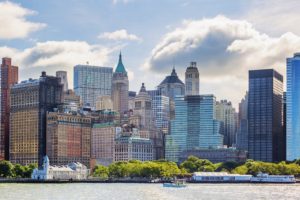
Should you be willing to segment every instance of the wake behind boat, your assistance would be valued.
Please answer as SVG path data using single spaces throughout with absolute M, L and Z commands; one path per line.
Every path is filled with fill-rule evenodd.
M 164 182 L 163 187 L 171 187 L 178 188 L 182 188 L 187 186 L 185 181 L 184 179 L 180 179 L 178 180 L 173 181 L 175 182 L 169 183 L 165 183 Z

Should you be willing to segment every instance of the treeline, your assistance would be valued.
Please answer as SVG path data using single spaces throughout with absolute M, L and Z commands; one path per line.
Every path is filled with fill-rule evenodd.
M 24 166 L 23 166 L 19 164 L 15 164 L 15 165 L 8 161 L 4 160 L 3 160 L 1 161 L 0 162 L 0 177 L 5 178 L 30 178 L 33 170 L 36 168 L 37 168 L 37 164 L 31 164 Z
M 157 178 L 169 179 L 175 177 L 191 177 L 193 172 L 224 172 L 242 174 L 250 174 L 256 176 L 259 172 L 266 173 L 273 175 L 291 175 L 300 176 L 300 159 L 294 162 L 290 162 L 270 163 L 252 160 L 248 160 L 244 163 L 231 162 L 215 163 L 215 164 L 205 159 L 201 159 L 191 155 L 188 159 L 183 162 L 178 166 L 176 163 L 164 160 L 152 161 L 143 162 L 134 160 L 127 162 L 117 162 L 113 163 L 107 167 L 106 166 L 98 165 L 94 168 L 92 172 L 92 176 L 97 177 L 102 179 L 117 178 L 148 178 L 152 179 Z

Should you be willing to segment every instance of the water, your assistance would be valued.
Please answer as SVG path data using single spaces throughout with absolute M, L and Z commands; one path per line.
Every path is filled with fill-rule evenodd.
M 300 199 L 300 184 L 284 185 L 236 184 L 191 184 L 184 188 L 165 188 L 160 184 L 108 184 L 86 183 L 76 183 L 72 184 L 0 184 L 0 199 L 11 200 L 45 200 L 76 200 L 93 200 L 91 199 L 104 200 L 168 200 L 199 200 L 203 199 L 207 200 L 212 199 L 229 200 L 242 199 L 240 200 L 267 199 L 277 200 L 286 199 Z

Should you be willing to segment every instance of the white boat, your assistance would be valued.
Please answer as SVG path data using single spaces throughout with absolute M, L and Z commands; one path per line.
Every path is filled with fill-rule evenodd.
M 266 173 L 260 173 L 256 176 L 251 178 L 251 182 L 258 183 L 295 183 L 296 181 L 294 175 L 270 175 Z

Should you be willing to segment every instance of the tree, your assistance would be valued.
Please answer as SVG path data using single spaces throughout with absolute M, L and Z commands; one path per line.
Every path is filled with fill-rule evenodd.
M 13 169 L 13 173 L 14 177 L 19 178 L 23 178 L 25 175 L 26 167 L 23 166 L 19 164 L 16 164 Z
M 109 175 L 109 171 L 108 167 L 106 167 L 102 165 L 98 165 L 94 168 L 93 172 L 93 176 L 95 177 L 99 177 L 101 179 L 108 179 Z
M 1 160 L 3 161 L 0 161 L 0 176 L 3 177 L 13 177 L 13 170 L 14 166 L 11 163 L 11 162 L 5 160 Z
M 216 168 L 214 164 L 208 160 L 204 159 L 200 159 L 194 156 L 189 156 L 187 160 L 182 163 L 181 162 L 180 168 L 185 168 L 187 172 L 192 173 L 198 171 L 204 171 L 211 172 L 216 170 Z

